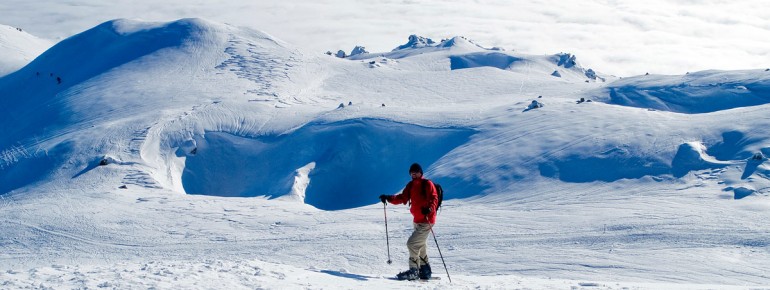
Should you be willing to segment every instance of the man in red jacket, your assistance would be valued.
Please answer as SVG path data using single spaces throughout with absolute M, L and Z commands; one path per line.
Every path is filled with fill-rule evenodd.
M 427 248 L 427 239 L 430 233 L 432 227 L 436 220 L 436 209 L 438 205 L 438 196 L 434 184 L 429 180 L 423 178 L 423 171 L 419 164 L 415 163 L 410 166 L 409 172 L 412 179 L 406 186 L 402 193 L 397 195 L 381 195 L 380 198 L 383 203 L 388 202 L 395 204 L 406 204 L 411 202 L 410 211 L 414 218 L 414 231 L 407 242 L 410 256 L 409 261 L 409 270 L 402 272 L 397 275 L 397 279 L 404 280 L 429 279 L 432 272 L 428 261 Z

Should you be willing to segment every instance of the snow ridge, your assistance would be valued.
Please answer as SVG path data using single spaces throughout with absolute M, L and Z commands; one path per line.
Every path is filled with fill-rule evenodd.
M 50 41 L 38 38 L 29 34 L 22 29 L 8 26 L 0 24 L 0 58 L 0 78 L 15 71 L 27 64 L 33 59 L 42 53 L 52 45 Z
M 691 73 L 681 76 L 662 76 L 650 75 L 625 78 L 611 84 L 600 92 L 595 93 L 597 98 L 612 104 L 691 114 L 716 112 L 735 108 L 761 105 L 770 103 L 770 74 L 762 70 L 752 70 L 750 71 L 707 71 Z
M 184 19 L 161 24 L 115 19 L 59 43 L 21 69 L 0 79 L 0 126 L 0 206 L 1 282 L 10 287 L 76 286 L 72 287 L 165 287 L 174 280 L 193 283 L 191 275 L 204 278 L 220 275 L 244 278 L 233 282 L 235 288 L 281 288 L 289 280 L 306 278 L 301 287 L 319 288 L 353 284 L 365 288 L 411 288 L 415 285 L 386 280 L 407 262 L 404 246 L 392 247 L 394 265 L 385 264 L 383 213 L 389 217 L 391 245 L 403 243 L 412 228 L 412 217 L 405 206 L 383 206 L 376 196 L 399 193 L 410 179 L 406 171 L 411 162 L 422 163 L 426 177 L 441 184 L 447 193 L 435 232 L 458 288 L 531 288 L 632 287 L 638 284 L 622 281 L 655 281 L 639 288 L 705 288 L 768 285 L 767 213 L 770 193 L 770 122 L 767 117 L 767 71 L 696 72 L 681 76 L 641 76 L 619 80 L 581 67 L 572 54 L 533 55 L 483 48 L 461 37 L 438 43 L 414 36 L 405 48 L 385 53 L 361 53 L 342 60 L 328 55 L 308 56 L 264 33 L 198 19 Z M 545 282 L 530 277 L 556 277 Z M 435 287 L 452 287 L 441 280 Z

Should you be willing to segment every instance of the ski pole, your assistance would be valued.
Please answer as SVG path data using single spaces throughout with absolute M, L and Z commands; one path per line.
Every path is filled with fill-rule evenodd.
M 389 247 L 389 238 L 387 224 L 387 214 L 386 207 L 387 203 L 383 202 L 383 206 L 385 221 L 386 234 L 387 250 L 388 258 L 387 262 L 388 264 L 392 264 L 392 261 L 390 256 Z
M 448 269 L 445 262 L 436 238 L 436 236 L 432 228 L 434 224 L 430 224 L 430 223 L 427 216 L 426 217 L 426 222 L 428 222 L 430 231 L 434 238 L 435 243 L 445 269 L 448 278 L 450 283 L 452 283 L 451 280 L 451 278 L 449 274 Z

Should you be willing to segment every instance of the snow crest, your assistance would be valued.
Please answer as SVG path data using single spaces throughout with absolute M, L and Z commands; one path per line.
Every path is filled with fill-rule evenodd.
M 403 244 L 411 230 L 413 218 L 405 206 L 382 206 L 377 195 L 399 193 L 408 181 L 407 167 L 415 161 L 423 165 L 426 177 L 441 184 L 447 197 L 434 230 L 455 283 L 436 282 L 435 288 L 689 288 L 745 288 L 768 284 L 767 225 L 763 215 L 770 209 L 770 145 L 766 71 L 698 72 L 682 76 L 641 76 L 619 80 L 571 64 L 572 55 L 531 55 L 481 48 L 461 38 L 439 44 L 414 36 L 404 49 L 383 53 L 364 53 L 343 59 L 327 56 L 307 56 L 264 33 L 201 20 L 187 19 L 159 24 L 119 20 L 108 22 L 58 43 L 27 66 L 0 79 L 0 212 L 1 288 L 176 288 L 284 288 L 414 288 L 414 284 L 385 279 L 406 267 L 408 253 Z M 626 283 L 622 281 L 660 281 L 663 285 Z M 562 278 L 545 281 L 512 275 Z M 387 265 L 388 252 L 397 263 Z M 437 260 L 432 242 L 428 251 Z M 384 214 L 390 225 L 385 234 Z

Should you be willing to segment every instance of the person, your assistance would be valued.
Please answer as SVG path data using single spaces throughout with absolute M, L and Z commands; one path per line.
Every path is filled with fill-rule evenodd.
M 438 204 L 438 195 L 434 184 L 429 180 L 423 178 L 423 172 L 421 167 L 417 162 L 410 166 L 409 173 L 411 177 L 411 181 L 405 187 L 401 194 L 393 195 L 381 195 L 380 200 L 384 203 L 389 202 L 393 204 L 406 204 L 410 203 L 410 211 L 414 218 L 413 221 L 414 231 L 407 242 L 407 246 L 409 253 L 408 270 L 400 273 L 396 276 L 400 280 L 430 279 L 432 273 L 427 252 L 427 239 L 433 226 L 436 221 L 436 211 Z

